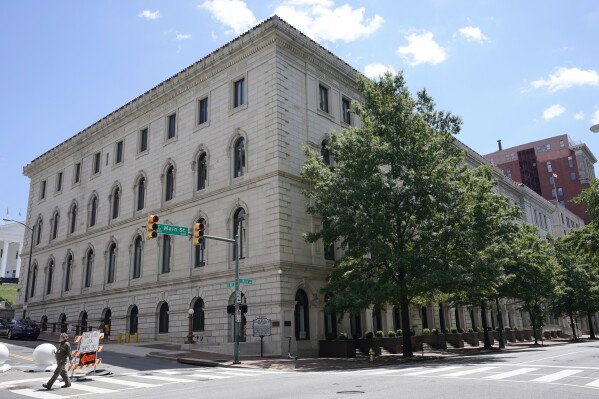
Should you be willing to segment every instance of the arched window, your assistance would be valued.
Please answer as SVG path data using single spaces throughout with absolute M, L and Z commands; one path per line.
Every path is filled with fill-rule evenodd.
M 133 269 L 132 278 L 139 278 L 141 274 L 142 256 L 142 240 L 141 236 L 137 236 L 134 243 L 133 265 Z
M 168 273 L 170 272 L 171 250 L 171 236 L 167 235 L 163 235 L 163 241 L 162 264 L 162 273 Z
M 325 304 L 324 319 L 325 317 L 325 336 L 329 336 L 337 337 L 337 317 L 335 312 L 328 310 Z M 332 294 L 327 294 L 325 297 L 325 303 L 328 303 L 332 298 Z
M 62 313 L 59 317 L 59 323 L 60 331 L 63 332 L 67 332 L 67 327 L 68 329 L 66 314 Z
M 77 213 L 78 209 L 76 204 L 73 204 L 71 208 L 69 218 L 70 218 L 69 233 L 70 234 L 74 233 L 76 229 L 77 223 Z
M 66 263 L 65 278 L 64 290 L 65 292 L 70 290 L 71 288 L 71 280 L 73 264 L 73 258 L 71 254 L 70 253 L 67 257 Z
M 50 260 L 47 271 L 47 280 L 46 291 L 46 295 L 50 294 L 52 289 L 52 284 L 54 269 L 54 261 Z
M 206 244 L 206 239 L 202 239 L 200 245 L 195 245 L 194 248 L 194 267 L 200 267 L 205 266 Z M 206 223 L 205 219 L 201 218 L 195 223 L 202 223 L 206 228 Z
M 120 206 L 120 189 L 118 186 L 113 189 L 112 196 L 112 200 L 111 204 L 112 210 L 111 215 L 111 219 L 115 219 L 119 216 Z
M 169 331 L 169 308 L 168 303 L 164 302 L 161 306 L 159 310 L 159 333 L 168 333 Z
M 113 283 L 115 279 L 116 263 L 117 247 L 116 243 L 112 243 L 109 248 L 108 254 L 107 281 L 108 284 Z
M 88 316 L 86 311 L 83 311 L 80 316 L 80 321 L 79 323 L 81 328 L 81 332 L 86 332 L 88 329 Z
M 35 226 L 36 232 L 35 246 L 40 245 L 42 237 L 43 224 L 43 220 L 40 218 L 38 221 L 37 226 Z
M 193 308 L 194 312 L 193 317 L 193 331 L 204 331 L 204 312 L 203 308 L 204 306 L 204 302 L 202 298 L 198 298 L 195 302 Z
M 93 195 L 90 201 L 89 210 L 89 227 L 92 227 L 96 225 L 97 219 L 98 203 L 98 199 L 96 195 Z
M 53 216 L 52 221 L 52 227 L 51 240 L 53 240 L 57 238 L 58 232 L 59 222 L 60 218 L 59 213 L 60 212 L 56 211 Z
M 134 334 L 139 331 L 138 330 L 138 310 L 137 306 L 133 306 L 131 309 L 129 319 L 129 332 L 130 334 Z
M 295 317 L 295 336 L 296 340 L 306 340 L 310 339 L 309 332 L 309 307 L 307 294 L 302 289 L 298 289 L 296 293 L 295 300 L 296 302 L 294 315 Z
M 91 287 L 93 266 L 94 254 L 92 249 L 89 249 L 86 255 L 85 264 L 84 284 L 84 288 L 86 288 Z
M 174 168 L 171 164 L 167 169 L 166 171 L 165 190 L 165 198 L 164 196 L 165 201 L 169 201 L 173 199 L 174 197 L 175 181 Z
M 204 152 L 199 155 L 197 165 L 197 190 L 202 190 L 206 188 L 207 178 L 207 154 Z
M 245 140 L 242 136 L 236 140 L 234 147 L 234 177 L 239 177 L 243 175 L 245 171 L 246 163 L 246 157 Z
M 331 165 L 331 161 L 330 152 L 328 148 L 328 142 L 324 139 L 321 144 L 321 154 L 324 164 L 329 165 Z
M 30 293 L 30 297 L 34 297 L 35 293 L 36 284 L 38 268 L 36 263 L 33 267 L 31 274 L 31 282 Z
M 145 206 L 146 184 L 145 178 L 143 177 L 142 177 L 138 179 L 136 195 L 137 196 L 136 209 L 138 211 L 142 210 Z
M 234 213 L 233 238 L 239 234 L 238 245 L 238 253 L 239 259 L 244 259 L 244 250 L 243 243 L 245 239 L 245 232 L 246 228 L 245 223 L 245 210 L 242 208 L 240 208 Z M 235 254 L 233 254 L 233 259 L 235 258 Z

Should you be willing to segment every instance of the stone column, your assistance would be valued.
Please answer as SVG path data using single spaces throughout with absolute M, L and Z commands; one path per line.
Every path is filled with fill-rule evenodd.
M 1 260 L 0 271 L 0 278 L 5 278 L 7 261 L 9 255 L 8 253 L 9 243 L 10 242 L 5 240 L 3 244 L 2 256 Z
M 18 255 L 19 253 L 16 264 L 16 269 L 15 278 L 19 278 L 21 261 L 22 257 L 23 242 L 22 240 L 19 244 Z

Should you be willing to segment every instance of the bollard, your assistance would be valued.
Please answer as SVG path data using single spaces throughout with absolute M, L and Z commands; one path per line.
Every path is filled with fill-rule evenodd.
M 125 337 L 125 343 L 128 343 L 126 344 L 130 343 L 130 333 L 128 332 L 126 332 Z
M 117 334 L 117 344 L 121 344 L 122 342 L 122 334 L 123 333 L 119 332 Z
M 135 332 L 134 337 L 134 342 L 137 343 L 138 343 L 138 339 L 139 337 L 138 332 Z
M 373 349 L 371 347 L 369 351 L 370 362 L 373 362 L 374 361 L 374 357 L 375 353 Z

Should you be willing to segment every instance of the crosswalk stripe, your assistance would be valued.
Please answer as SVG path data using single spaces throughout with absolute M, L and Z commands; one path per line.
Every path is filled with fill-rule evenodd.
M 202 373 L 197 373 L 193 376 L 197 378 L 216 379 L 222 379 L 231 378 L 231 376 L 218 375 Z
M 100 394 L 104 394 L 116 392 L 115 390 L 111 389 L 102 388 L 93 386 L 86 383 L 73 383 L 69 389 L 68 387 L 69 390 L 73 389 L 74 390 L 79 390 L 92 393 Z
M 478 368 L 477 368 L 450 373 L 441 375 L 441 377 L 457 377 L 478 373 L 484 372 L 498 368 L 496 367 L 480 367 Z
M 97 381 L 101 381 L 102 383 L 106 383 L 126 386 L 140 388 L 148 388 L 155 387 L 160 385 L 162 384 L 150 384 L 132 381 L 128 380 L 112 378 L 100 378 L 102 379 L 97 379 Z
M 538 368 L 522 368 L 518 369 L 502 373 L 489 376 L 485 376 L 484 378 L 487 379 L 497 380 L 504 379 L 523 374 L 538 370 Z
M 136 375 L 135 377 L 139 378 L 143 378 L 163 381 L 176 383 L 175 382 L 185 383 L 188 382 L 193 382 L 193 380 L 189 379 L 175 378 L 171 377 L 151 375 L 152 376 L 144 375 Z
M 595 380 L 591 382 L 586 384 L 585 386 L 595 387 L 599 387 L 599 379 Z
M 552 382 L 581 372 L 583 370 L 575 370 L 569 369 L 571 370 L 564 370 L 547 375 L 537 378 L 532 380 L 532 382 Z
M 382 375 L 387 374 L 400 372 L 402 370 L 400 369 L 387 369 L 383 370 L 378 370 L 365 373 L 363 374 L 368 375 Z
M 253 373 L 248 374 L 248 373 L 233 371 L 219 371 L 218 373 L 219 375 L 236 376 L 251 376 L 252 374 Z
M 444 366 L 446 367 L 429 368 L 419 371 L 408 373 L 402 375 L 409 376 L 416 376 L 435 373 L 438 372 L 442 372 L 447 370 L 459 368 L 461 366 Z
M 64 399 L 64 396 L 60 395 L 53 394 L 46 390 L 36 390 L 28 388 L 20 389 L 11 391 L 13 393 L 33 398 L 48 399 Z

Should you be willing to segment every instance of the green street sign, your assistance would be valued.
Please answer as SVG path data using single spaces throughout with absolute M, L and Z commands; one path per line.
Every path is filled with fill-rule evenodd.
M 233 282 L 227 282 L 227 288 L 233 288 L 235 287 L 235 283 Z
M 253 280 L 249 279 L 240 278 L 239 281 L 240 284 L 246 284 L 251 285 L 253 284 Z M 235 286 L 235 282 L 227 282 L 227 288 L 234 288 Z
M 174 235 L 184 236 L 188 236 L 189 230 L 187 227 L 182 226 L 170 225 L 162 224 L 158 224 L 157 234 L 161 234 Z

